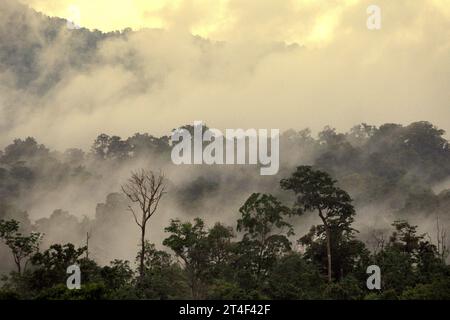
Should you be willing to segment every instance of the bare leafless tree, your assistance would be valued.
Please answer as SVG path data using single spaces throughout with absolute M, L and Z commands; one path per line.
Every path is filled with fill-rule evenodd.
M 141 250 L 139 256 L 139 274 L 142 279 L 144 272 L 145 242 L 145 238 L 147 229 L 147 223 L 156 211 L 162 197 L 165 193 L 166 185 L 164 176 L 160 171 L 157 175 L 153 172 L 142 169 L 132 173 L 126 184 L 122 186 L 122 191 L 132 203 L 128 208 L 132 213 L 136 223 L 139 227 L 141 232 Z
M 385 230 L 380 229 L 376 229 L 372 231 L 370 235 L 371 237 L 369 241 L 370 245 L 371 243 L 373 247 L 373 252 L 375 255 L 379 252 L 384 250 L 385 245 L 386 241 L 386 235 Z

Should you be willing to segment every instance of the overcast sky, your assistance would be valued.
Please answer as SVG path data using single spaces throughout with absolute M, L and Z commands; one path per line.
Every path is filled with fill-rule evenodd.
M 387 122 L 408 123 L 419 120 L 428 120 L 450 132 L 450 2 L 446 0 L 380 0 L 374 1 L 352 0 L 335 1 L 315 0 L 282 1 L 278 0 L 177 0 L 173 1 L 123 0 L 21 0 L 38 10 L 51 16 L 69 17 L 69 11 L 77 8 L 82 26 L 108 31 L 131 27 L 136 30 L 144 27 L 165 29 L 164 35 L 137 34 L 125 40 L 108 41 L 99 48 L 100 63 L 86 72 L 68 72 L 60 84 L 39 101 L 43 111 L 33 116 L 22 115 L 19 123 L 5 135 L 6 139 L 27 135 L 37 136 L 41 141 L 55 147 L 86 146 L 101 132 L 126 136 L 138 131 L 162 134 L 178 126 L 198 120 L 205 120 L 211 128 L 311 128 L 315 132 L 328 124 L 343 131 L 360 122 L 379 124 Z M 367 8 L 371 3 L 381 7 L 382 19 L 381 30 L 371 31 L 366 28 Z M 140 64 L 140 76 L 113 62 L 124 59 L 131 49 Z M 211 47 L 205 48 L 192 41 L 188 34 L 195 34 L 211 41 Z M 59 46 L 48 50 L 49 60 L 62 53 Z M 147 83 L 139 83 L 143 79 L 156 79 Z M 220 45 L 214 45 L 214 41 L 225 41 Z

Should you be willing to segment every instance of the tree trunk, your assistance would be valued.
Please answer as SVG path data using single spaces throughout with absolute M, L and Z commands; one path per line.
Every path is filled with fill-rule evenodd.
M 18 274 L 21 275 L 21 265 L 20 261 L 16 261 L 16 265 L 18 270 Z
M 185 266 L 188 276 L 191 292 L 191 293 L 193 300 L 198 300 L 199 298 L 198 288 L 197 284 L 197 279 L 195 271 L 189 264 L 185 264 L 187 265 Z
M 331 235 L 328 226 L 325 226 L 326 230 L 327 244 L 327 252 L 328 270 L 328 280 L 331 284 L 332 280 L 332 274 L 331 249 Z
M 145 225 L 143 225 L 143 226 L 141 229 L 141 246 L 140 259 L 139 272 L 140 280 L 142 280 L 144 276 L 144 267 L 145 249 Z
M 330 284 L 332 281 L 332 266 L 331 247 L 331 234 L 330 229 L 327 222 L 324 217 L 321 210 L 319 208 L 319 215 L 324 225 L 326 233 L 327 256 L 327 258 L 328 280 Z

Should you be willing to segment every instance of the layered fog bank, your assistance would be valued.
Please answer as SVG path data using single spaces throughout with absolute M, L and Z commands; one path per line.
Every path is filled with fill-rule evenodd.
M 290 206 L 293 195 L 280 189 L 279 180 L 287 177 L 300 165 L 312 165 L 329 173 L 353 197 L 357 212 L 355 227 L 361 231 L 358 237 L 370 243 L 374 235 L 390 234 L 392 221 L 406 218 L 434 241 L 438 216 L 441 227 L 448 229 L 450 216 L 450 152 L 445 131 L 449 129 L 450 18 L 439 1 L 378 1 L 386 14 L 381 32 L 372 33 L 365 26 L 367 2 L 349 1 L 331 11 L 333 26 L 329 34 L 297 24 L 293 18 L 281 20 L 293 25 L 302 37 L 281 37 L 278 19 L 270 25 L 278 28 L 262 29 L 249 8 L 244 6 L 234 28 L 195 36 L 190 29 L 174 22 L 166 28 L 106 32 L 85 29 L 71 30 L 63 19 L 49 17 L 13 0 L 1 0 L 0 5 L 0 177 L 0 219 L 13 218 L 21 221 L 25 231 L 35 230 L 45 233 L 42 248 L 54 243 L 86 244 L 86 234 L 90 234 L 90 256 L 102 264 L 116 258 L 134 260 L 138 247 L 138 232 L 121 189 L 133 170 L 141 168 L 164 172 L 168 181 L 168 192 L 151 222 L 148 239 L 159 247 L 165 236 L 164 229 L 174 217 L 187 220 L 202 216 L 209 225 L 219 221 L 235 227 L 239 208 L 253 192 L 271 193 Z M 170 133 L 173 128 L 192 124 L 194 120 L 203 120 L 212 128 L 282 128 L 279 173 L 274 176 L 260 177 L 258 167 L 174 166 L 170 159 Z M 317 220 L 313 215 L 292 219 L 296 230 L 295 240 L 304 235 Z M 320 6 L 296 11 L 306 23 L 318 20 Z M 0 265 L 4 270 L 9 264 L 8 251 L 0 248 Z M 43 1 L 21 1 L 36 6 Z M 178 21 L 176 13 L 170 18 Z
M 137 249 L 138 229 L 128 208 L 129 203 L 120 189 L 132 172 L 142 168 L 164 173 L 167 179 L 167 193 L 163 198 L 157 213 L 151 220 L 148 239 L 159 247 L 166 236 L 164 229 L 172 219 L 190 220 L 201 216 L 210 226 L 219 221 L 234 227 L 239 216 L 239 209 L 252 193 L 257 192 L 273 194 L 290 207 L 293 202 L 293 195 L 280 189 L 280 180 L 289 177 L 298 165 L 312 165 L 331 174 L 338 182 L 339 186 L 350 193 L 357 211 L 355 226 L 360 232 L 358 237 L 369 243 L 377 236 L 390 234 L 393 221 L 403 219 L 419 226 L 419 232 L 427 234 L 435 242 L 438 222 L 441 229 L 448 229 L 449 217 L 450 191 L 438 186 L 445 185 L 450 173 L 450 151 L 443 131 L 427 122 L 417 122 L 407 126 L 387 124 L 381 126 L 357 125 L 345 134 L 327 127 L 316 138 L 307 130 L 284 132 L 281 137 L 280 170 L 275 176 L 261 176 L 257 166 L 184 165 L 176 166 L 171 161 L 171 144 L 168 136 L 156 137 L 149 134 L 137 134 L 127 139 L 100 134 L 88 150 L 70 149 L 63 152 L 49 149 L 32 138 L 15 141 L 4 149 L 0 157 L 2 207 L 0 212 L 3 218 L 14 218 L 24 222 L 28 229 L 45 233 L 43 245 L 70 242 L 83 246 L 89 232 L 91 257 L 104 264 L 114 258 L 133 260 Z M 296 232 L 293 241 L 306 233 L 311 226 L 320 222 L 316 216 L 305 214 L 302 218 L 292 218 Z
M 372 32 L 365 28 L 367 1 L 349 1 L 328 7 L 321 2 L 296 5 L 288 1 L 282 5 L 277 1 L 250 5 L 227 4 L 225 9 L 236 13 L 236 18 L 226 31 L 201 36 L 192 36 L 189 22 L 183 28 L 181 13 L 170 15 L 172 22 L 162 28 L 104 33 L 85 29 L 69 30 L 63 19 L 49 18 L 11 0 L 1 3 L 0 49 L 2 126 L 0 144 L 4 146 L 14 138 L 33 136 L 49 146 L 61 149 L 75 146 L 86 148 L 100 131 L 127 137 L 139 131 L 162 135 L 174 128 L 201 119 L 216 128 L 310 128 L 316 133 L 329 123 L 343 132 L 355 124 L 365 122 L 380 125 L 387 122 L 407 124 L 414 121 L 427 120 L 443 128 L 450 128 L 448 103 L 449 43 L 449 13 L 439 1 L 379 1 L 378 5 L 383 9 L 383 28 L 378 32 Z M 273 29 L 261 26 L 263 21 L 255 17 L 253 12 L 268 12 L 266 19 Z M 46 1 L 22 1 L 42 9 Z M 297 31 L 289 36 L 283 29 Z M 64 2 L 52 7 L 64 9 Z M 284 8 L 275 12 L 272 7 Z

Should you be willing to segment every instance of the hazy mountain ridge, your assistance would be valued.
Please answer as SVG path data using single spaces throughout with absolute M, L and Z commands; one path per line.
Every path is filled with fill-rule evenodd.
M 278 52 L 295 52 L 298 48 L 278 43 L 262 45 L 262 49 L 245 52 L 242 65 L 233 66 L 230 59 L 237 55 L 223 43 L 216 43 L 189 35 L 177 35 L 160 30 L 149 30 L 106 33 L 84 29 L 69 30 L 64 19 L 47 17 L 13 0 L 1 1 L 0 20 L 0 88 L 5 94 L 0 97 L 0 107 L 4 116 L 0 121 L 1 131 L 19 137 L 13 129 L 20 124 L 30 136 L 58 122 L 62 114 L 69 119 L 78 118 L 73 108 L 80 108 L 88 120 L 101 114 L 100 123 L 106 122 L 115 102 L 129 114 L 140 115 L 133 102 L 142 103 L 147 94 L 164 90 L 166 82 L 195 71 L 194 76 L 202 85 L 216 82 L 219 77 L 230 81 L 241 75 L 252 75 L 259 64 Z M 448 144 L 443 131 L 426 122 L 417 122 L 408 126 L 386 124 L 379 127 L 360 125 L 345 134 L 326 127 L 315 139 L 309 130 L 287 131 L 283 134 L 281 156 L 282 165 L 278 177 L 263 182 L 251 169 L 241 176 L 240 169 L 227 171 L 211 169 L 204 173 L 195 169 L 175 179 L 176 207 L 190 213 L 201 211 L 206 204 L 214 203 L 216 214 L 231 207 L 234 211 L 241 198 L 236 191 L 249 192 L 255 185 L 264 190 L 272 190 L 271 184 L 284 175 L 288 175 L 298 164 L 314 164 L 333 174 L 353 196 L 357 205 L 361 207 L 373 205 L 400 212 L 414 211 L 422 215 L 427 208 L 423 203 L 432 203 L 432 210 L 446 214 L 447 193 L 442 192 L 438 201 L 432 189 L 437 185 L 444 185 L 450 174 L 450 160 Z M 100 160 L 87 155 L 80 149 L 71 149 L 62 154 L 23 138 L 5 148 L 1 161 L 3 178 L 0 194 L 4 197 L 13 197 L 19 204 L 19 210 L 32 210 L 35 217 L 47 216 L 55 209 L 73 210 L 76 216 L 93 214 L 93 207 L 111 192 L 117 191 L 130 169 L 142 164 L 172 168 L 169 159 L 169 141 L 167 137 L 158 138 L 151 135 L 137 135 L 128 139 L 122 139 L 111 134 L 95 141 L 107 150 Z M 169 43 L 176 41 L 185 48 L 185 52 L 171 53 Z M 58 200 L 57 195 L 65 187 L 75 196 Z M 163 98 L 159 104 L 144 107 L 163 112 L 166 106 Z M 61 138 L 66 146 L 77 135 L 68 130 L 67 136 Z M 111 81 L 113 90 L 102 92 L 102 81 Z M 37 118 L 33 126 L 28 126 L 25 120 L 28 116 Z M 224 191 L 236 195 L 231 206 L 228 196 L 222 196 Z M 87 207 L 79 206 L 83 195 L 89 199 Z M 82 89 L 67 92 L 74 83 Z M 103 181 L 112 169 L 120 171 Z M 97 190 L 94 198 L 84 188 Z M 2 136 L 5 147 L 12 141 Z M 40 120 L 40 116 L 49 118 L 49 123 Z M 144 39 L 151 45 L 141 46 Z M 57 202 L 41 205 L 51 199 Z M 223 55 L 222 48 L 231 56 Z M 76 127 L 85 127 L 83 121 Z M 103 183 L 111 187 L 100 187 Z
M 344 250 L 334 272 L 337 282 L 328 287 L 331 291 L 355 287 L 352 278 L 344 279 L 344 273 L 356 275 L 365 291 L 366 263 L 360 264 L 362 256 L 383 259 L 385 253 L 400 264 L 394 263 L 392 284 L 401 276 L 410 277 L 403 267 L 416 268 L 415 249 L 434 257 L 437 243 L 440 264 L 445 265 L 445 242 L 450 246 L 444 232 L 450 227 L 450 148 L 444 126 L 437 126 L 425 117 L 442 115 L 445 80 L 436 86 L 436 67 L 443 76 L 448 68 L 439 58 L 449 50 L 437 44 L 440 36 L 398 40 L 400 33 L 393 32 L 379 44 L 356 24 L 336 37 L 342 40 L 351 37 L 351 45 L 341 40 L 329 46 L 310 48 L 263 39 L 239 37 L 223 42 L 196 37 L 182 28 L 131 30 L 104 33 L 98 30 L 70 29 L 64 19 L 48 17 L 14 0 L 0 0 L 0 221 L 14 219 L 20 222 L 20 233 L 35 231 L 45 234 L 40 249 L 67 243 L 83 246 L 89 233 L 89 265 L 104 275 L 111 271 L 126 271 L 125 284 L 133 283 L 133 269 L 128 265 L 136 256 L 137 229 L 121 188 L 132 172 L 142 168 L 164 173 L 167 180 L 167 192 L 150 224 L 147 239 L 160 249 L 172 219 L 188 221 L 200 216 L 208 227 L 218 221 L 232 227 L 215 230 L 227 242 L 246 248 L 236 256 L 246 258 L 253 250 L 248 238 L 235 242 L 242 234 L 233 235 L 242 205 L 256 193 L 270 194 L 266 199 L 277 205 L 277 213 L 281 204 L 291 207 L 294 201 L 293 194 L 282 188 L 279 181 L 292 175 L 298 166 L 310 165 L 337 180 L 337 186 L 350 194 L 352 210 L 350 222 L 357 231 L 335 249 Z M 273 176 L 260 176 L 258 166 L 175 166 L 171 159 L 170 129 L 181 126 L 192 129 L 191 122 L 202 118 L 212 127 L 238 127 L 281 128 L 279 173 Z M 324 275 L 324 268 L 314 269 L 309 262 L 324 264 L 325 250 L 319 217 L 310 215 L 284 217 L 296 233 L 281 241 L 289 247 L 287 257 L 283 253 L 270 258 L 278 270 L 271 285 L 279 283 L 276 277 L 286 275 L 284 268 L 288 267 L 290 274 L 279 287 L 298 277 L 305 266 L 317 276 L 312 283 Z M 163 267 L 187 277 L 167 253 L 157 251 L 149 244 L 149 256 L 156 254 L 169 264 Z M 7 246 L 0 244 L 0 273 L 14 269 Z M 449 281 L 404 281 L 398 295 L 407 293 L 410 286 L 422 283 L 445 286 Z M 234 282 L 210 284 L 217 292 L 239 289 Z M 49 281 L 51 291 L 63 283 L 66 266 L 61 263 L 57 281 Z M 435 60 L 428 59 L 429 52 L 418 45 L 422 41 L 431 49 L 440 48 Z M 311 246 L 306 254 L 290 245 L 302 240 Z M 387 242 L 396 250 L 375 253 Z M 85 251 L 75 252 L 69 245 L 62 251 L 81 256 Z M 444 273 L 428 273 L 425 265 L 418 278 Z M 330 293 L 315 295 L 316 288 L 308 297 L 334 297 Z M 200 234 L 205 235 L 201 220 L 195 220 Z M 397 260 L 406 250 L 408 261 Z M 165 296 L 145 293 L 147 299 Z M 353 45 L 360 36 L 363 46 Z M 415 250 L 408 252 L 411 238 Z M 305 296 L 297 292 L 287 298 Z M 443 19 L 438 11 L 432 17 Z M 237 270 L 226 268 L 232 276 Z M 407 10 L 420 8 L 416 3 Z M 235 251 L 229 265 L 234 265 Z M 429 108 L 430 112 L 424 114 L 422 108 Z M 401 233 L 406 240 L 396 238 Z M 351 125 L 342 129 L 343 122 Z M 242 270 L 249 270 L 245 262 Z
M 61 74 L 65 72 L 70 68 L 81 69 L 88 67 L 90 63 L 94 61 L 98 43 L 110 37 L 118 36 L 122 33 L 104 33 L 97 30 L 91 31 L 83 28 L 70 30 L 65 19 L 46 16 L 14 0 L 5 0 L 0 3 L 0 66 L 2 70 L 11 72 L 16 79 L 16 84 L 19 88 L 36 91 L 36 93 L 43 94 L 50 88 L 58 83 L 61 78 Z M 62 43 L 65 47 L 64 56 L 48 57 L 51 61 L 51 65 L 47 65 L 48 61 L 43 61 L 47 50 L 53 46 L 60 46 Z
M 132 219 L 128 215 L 123 196 L 113 194 L 119 192 L 130 171 L 142 167 L 165 171 L 170 182 L 168 195 L 154 224 L 163 227 L 170 218 L 181 216 L 201 216 L 208 221 L 218 217 L 232 222 L 242 201 L 253 192 L 265 192 L 274 194 L 288 204 L 293 200 L 279 188 L 279 181 L 290 174 L 298 165 L 311 164 L 331 174 L 353 198 L 357 211 L 356 220 L 364 238 L 368 237 L 371 230 L 384 229 L 392 219 L 406 219 L 421 226 L 422 230 L 432 233 L 437 216 L 443 225 L 449 223 L 450 194 L 447 189 L 435 193 L 432 187 L 446 181 L 450 175 L 450 151 L 443 132 L 425 121 L 405 126 L 388 124 L 378 127 L 363 125 L 356 126 L 348 133 L 339 133 L 327 127 L 315 139 L 308 130 L 284 132 L 281 138 L 280 172 L 274 177 L 260 177 L 257 167 L 187 166 L 174 166 L 170 159 L 171 146 L 169 137 L 159 137 L 141 133 L 124 140 L 117 136 L 99 135 L 88 152 L 78 149 L 69 149 L 63 153 L 51 150 L 31 139 L 17 140 L 0 152 L 0 193 L 2 200 L 0 218 L 16 217 L 31 228 L 32 223 L 24 211 L 28 211 L 36 222 L 35 228 L 46 233 L 48 243 L 60 241 L 70 233 L 71 241 L 81 243 L 86 232 L 90 230 L 100 236 L 94 243 L 104 252 L 101 260 L 114 256 L 114 247 L 126 254 L 126 248 L 133 244 L 132 232 L 124 234 L 122 228 L 132 228 Z M 312 221 L 303 220 L 295 226 L 304 232 Z M 113 245 L 111 241 L 103 241 L 103 237 L 114 239 L 129 239 Z M 163 235 L 158 231 L 152 234 L 153 240 Z M 107 198 L 106 204 L 98 205 L 94 216 L 96 204 L 103 202 Z M 103 225 L 111 225 L 108 230 Z

